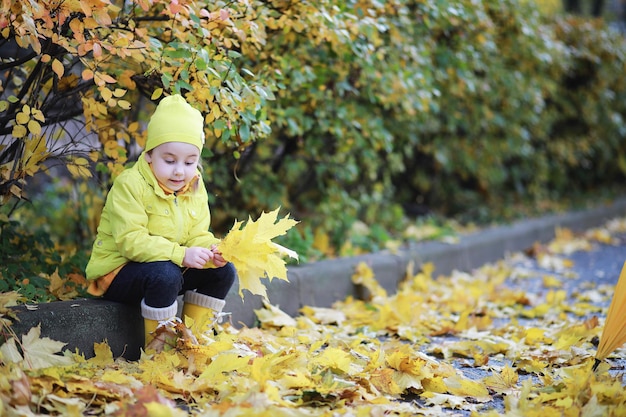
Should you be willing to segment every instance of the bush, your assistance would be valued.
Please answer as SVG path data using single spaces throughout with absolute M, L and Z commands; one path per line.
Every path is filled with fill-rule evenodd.
M 306 260 L 378 249 L 408 226 L 411 215 L 487 219 L 522 202 L 539 207 L 545 202 L 623 183 L 626 172 L 624 76 L 626 41 L 598 20 L 541 16 L 534 2 L 447 0 L 437 2 L 345 0 L 310 2 L 180 3 L 158 0 L 150 8 L 140 1 L 121 9 L 92 1 L 90 13 L 74 9 L 71 2 L 52 12 L 45 3 L 11 3 L 11 13 L 0 17 L 1 34 L 17 53 L 3 63 L 13 69 L 0 93 L 0 203 L 23 197 L 28 178 L 43 169 L 48 158 L 58 157 L 74 177 L 96 176 L 101 189 L 93 201 L 76 201 L 74 244 L 87 249 L 102 195 L 126 162 L 134 160 L 146 137 L 142 128 L 156 101 L 165 94 L 181 92 L 206 115 L 208 141 L 203 153 L 203 169 L 210 196 L 214 231 L 219 235 L 227 232 L 235 219 L 244 219 L 281 206 L 301 222 L 300 229 L 284 239 L 304 251 Z M 59 141 L 61 122 L 77 116 L 86 128 Z M 42 232 L 50 237 L 59 232 L 50 226 Z M 32 90 L 20 87 L 39 79 Z M 24 233 L 24 241 L 38 238 Z M 6 220 L 7 227 L 22 227 Z
M 595 188 L 605 188 L 624 180 L 623 76 L 625 41 L 598 21 L 568 18 L 545 20 L 532 3 L 486 0 L 478 3 L 460 0 L 430 4 L 407 1 L 384 2 L 324 2 L 319 5 L 283 3 L 264 16 L 269 29 L 263 57 L 247 57 L 247 65 L 257 72 L 269 67 L 280 72 L 283 88 L 276 93 L 277 102 L 268 108 L 273 132 L 264 142 L 248 148 L 237 163 L 238 181 L 223 176 L 236 192 L 224 196 L 218 207 L 229 213 L 282 205 L 313 226 L 331 233 L 334 246 L 340 247 L 354 223 L 359 221 L 401 231 L 403 211 L 412 208 L 450 217 L 471 214 L 483 217 L 516 202 L 538 205 L 543 200 L 565 198 Z M 573 87 L 575 78 L 586 82 Z
M 3 261 L 0 267 L 0 292 L 17 291 L 30 302 L 43 302 L 72 299 L 79 297 L 87 297 L 85 279 L 82 271 L 86 263 L 87 256 L 83 250 L 68 256 L 63 254 L 65 250 L 54 243 L 48 232 L 41 229 L 33 230 L 29 227 L 25 227 L 17 221 L 0 220 L 0 251 L 3 255 Z

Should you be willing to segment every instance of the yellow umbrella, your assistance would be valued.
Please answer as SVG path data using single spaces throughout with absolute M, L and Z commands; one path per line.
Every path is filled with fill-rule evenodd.
M 595 363 L 592 369 L 595 371 L 599 364 L 611 353 L 626 342 L 626 262 L 625 262 L 616 285 L 614 293 L 607 315 L 604 327 L 597 350 L 595 358 Z

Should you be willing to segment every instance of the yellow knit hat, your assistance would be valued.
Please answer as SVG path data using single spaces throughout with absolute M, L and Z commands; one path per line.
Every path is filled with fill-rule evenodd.
M 147 137 L 145 149 L 146 152 L 164 143 L 171 142 L 182 142 L 194 145 L 201 151 L 204 144 L 204 119 L 200 111 L 194 108 L 180 95 L 176 94 L 162 99 L 151 118 L 147 130 Z

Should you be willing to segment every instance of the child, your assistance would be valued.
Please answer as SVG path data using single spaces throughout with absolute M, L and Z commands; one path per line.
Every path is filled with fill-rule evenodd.
M 232 263 L 227 263 L 216 248 L 217 238 L 209 231 L 210 217 L 207 192 L 197 168 L 204 142 L 204 119 L 200 112 L 188 104 L 181 95 L 172 95 L 161 100 L 148 125 L 146 146 L 135 165 L 118 176 L 108 194 L 86 272 L 90 294 L 123 303 L 140 303 L 145 325 L 145 346 L 149 345 L 158 326 L 167 324 L 178 313 L 177 296 L 184 293 L 183 318 L 188 315 L 195 323 L 204 325 L 202 331 L 209 330 L 204 324 L 213 324 L 220 316 L 226 297 L 236 277 L 236 271 Z

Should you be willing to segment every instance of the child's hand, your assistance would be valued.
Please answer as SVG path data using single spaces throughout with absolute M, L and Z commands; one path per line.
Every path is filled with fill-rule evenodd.
M 186 249 L 183 261 L 183 266 L 185 267 L 199 269 L 203 268 L 206 263 L 214 258 L 214 252 L 209 249 L 201 247 L 190 247 Z
M 218 249 L 216 245 L 212 245 L 211 248 L 211 252 L 213 253 L 212 262 L 216 267 L 222 267 L 226 265 L 227 261 L 223 258 L 221 253 Z

